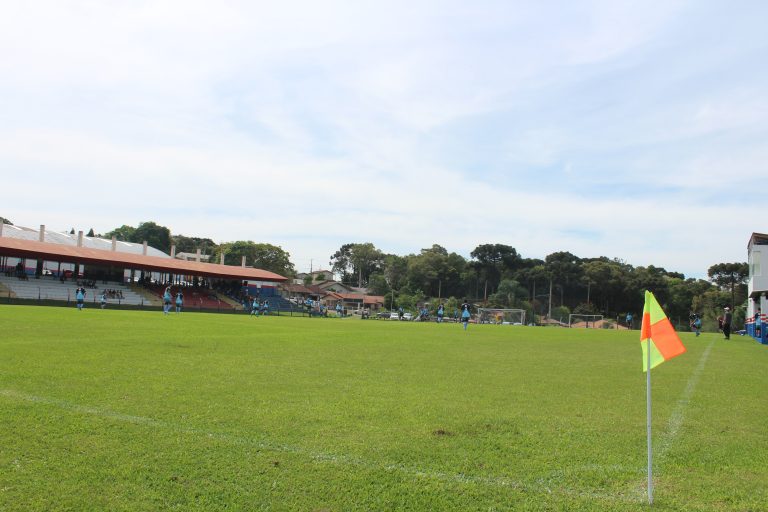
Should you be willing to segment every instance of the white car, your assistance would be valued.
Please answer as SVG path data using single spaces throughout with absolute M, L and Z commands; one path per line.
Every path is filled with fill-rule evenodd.
M 403 319 L 405 321 L 409 321 L 413 320 L 413 315 L 410 313 L 406 312 L 405 314 L 404 312 Z
M 389 318 L 391 320 L 399 320 L 399 317 L 397 312 L 391 312 Z

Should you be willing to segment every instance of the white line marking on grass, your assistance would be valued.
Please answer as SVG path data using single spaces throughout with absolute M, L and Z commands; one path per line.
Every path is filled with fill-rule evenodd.
M 361 459 L 348 456 L 314 452 L 300 447 L 281 444 L 219 432 L 213 432 L 166 422 L 147 417 L 124 414 L 100 408 L 81 405 L 58 399 L 42 397 L 8 389 L 0 390 L 0 397 L 47 405 L 81 414 L 100 417 L 112 420 L 155 428 L 172 430 L 183 433 L 255 448 L 262 450 L 305 456 L 318 463 L 350 465 L 368 470 L 380 470 L 408 475 L 417 478 L 421 478 L 451 483 L 482 485 L 493 487 L 502 487 L 530 493 L 553 495 L 563 495 L 581 498 L 610 500 L 625 503 L 634 503 L 642 499 L 619 492 L 608 493 L 597 490 L 585 490 L 562 487 L 558 484 L 566 473 L 561 469 L 553 469 L 547 477 L 538 479 L 531 484 L 505 477 L 491 476 L 474 476 L 461 473 L 451 473 L 426 471 L 400 463 L 392 464 L 377 464 Z M 589 469 L 597 469 L 597 465 L 589 465 Z M 620 469 L 614 466 L 609 466 L 605 469 Z
M 666 429 L 661 437 L 659 449 L 656 454 L 657 460 L 660 464 L 675 440 L 684 421 L 685 413 L 702 374 L 712 348 L 714 344 L 713 339 L 708 346 L 704 350 L 697 366 L 692 373 L 682 394 L 678 400 L 672 412 Z

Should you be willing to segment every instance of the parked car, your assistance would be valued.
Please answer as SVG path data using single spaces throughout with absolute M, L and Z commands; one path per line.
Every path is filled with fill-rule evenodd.
M 398 312 L 391 312 L 389 315 L 389 319 L 392 320 L 399 320 L 399 317 Z
M 403 314 L 403 321 L 409 321 L 413 320 L 413 316 L 411 313 L 407 312 Z

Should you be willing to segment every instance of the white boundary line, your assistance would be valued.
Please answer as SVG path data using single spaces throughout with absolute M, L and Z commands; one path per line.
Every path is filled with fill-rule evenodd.
M 681 396 L 676 403 L 671 415 L 666 429 L 662 435 L 660 441 L 660 446 L 656 456 L 657 461 L 661 463 L 678 435 L 685 418 L 685 413 L 689 405 L 697 385 L 703 372 L 715 340 L 713 339 L 705 349 L 700 358 L 698 364 L 692 373 Z
M 449 483 L 470 484 L 512 489 L 529 493 L 548 495 L 561 495 L 592 499 L 599 499 L 630 504 L 642 501 L 642 496 L 635 496 L 630 493 L 615 492 L 609 493 L 598 489 L 594 490 L 571 489 L 559 486 L 559 482 L 568 472 L 556 467 L 547 475 L 530 484 L 505 477 L 493 476 L 474 476 L 461 473 L 453 473 L 426 471 L 399 463 L 383 465 L 348 456 L 314 452 L 303 448 L 223 433 L 210 432 L 192 427 L 186 427 L 147 417 L 123 414 L 100 408 L 81 405 L 58 399 L 42 397 L 8 389 L 0 389 L 0 397 L 47 405 L 77 413 L 159 429 L 173 430 L 187 434 L 216 439 L 234 444 L 255 447 L 262 450 L 306 456 L 316 463 L 339 464 L 354 466 L 369 470 L 380 470 Z M 617 465 L 605 466 L 590 464 L 573 469 L 574 474 L 582 470 L 606 469 L 610 470 L 639 472 L 641 471 Z

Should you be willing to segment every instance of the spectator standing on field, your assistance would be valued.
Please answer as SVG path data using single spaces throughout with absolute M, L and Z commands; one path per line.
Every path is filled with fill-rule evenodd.
M 732 318 L 732 314 L 729 307 L 725 307 L 724 310 L 722 328 L 725 340 L 729 340 L 730 338 Z

